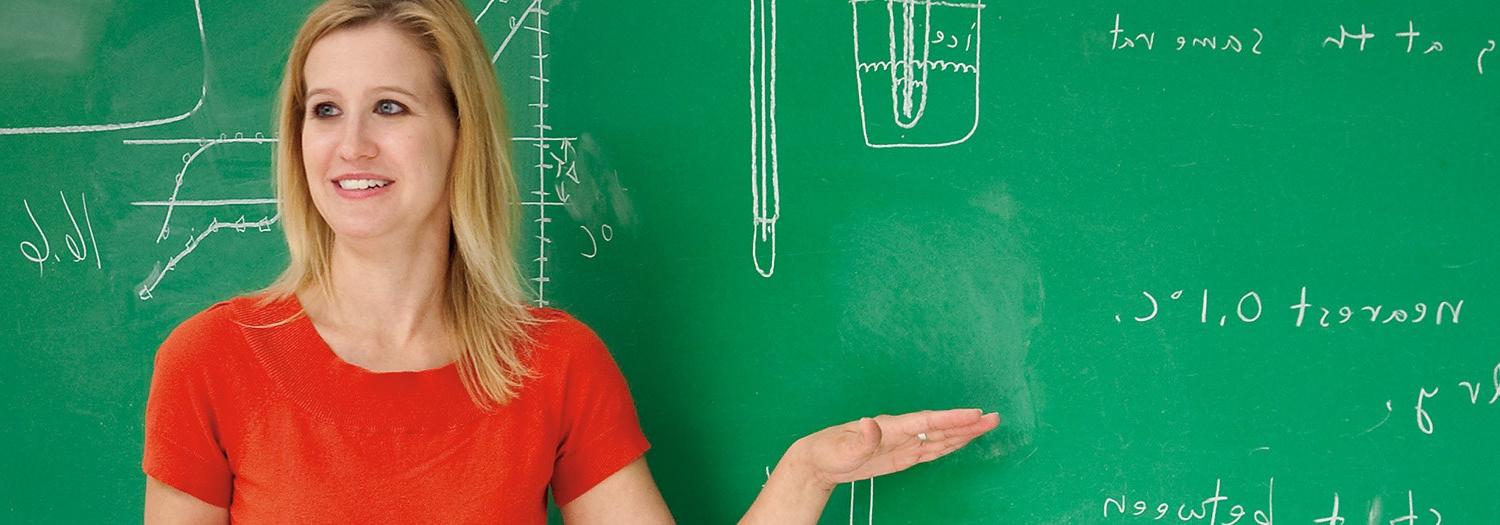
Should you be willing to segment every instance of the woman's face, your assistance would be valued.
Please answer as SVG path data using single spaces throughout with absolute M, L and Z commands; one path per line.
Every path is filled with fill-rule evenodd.
M 408 245 L 424 235 L 447 235 L 450 222 L 447 190 L 457 125 L 439 84 L 434 60 L 408 37 L 391 26 L 380 23 L 335 31 L 324 36 L 312 46 L 303 69 L 307 89 L 301 145 L 311 197 L 321 215 L 340 238 L 394 241 L 390 246 Z

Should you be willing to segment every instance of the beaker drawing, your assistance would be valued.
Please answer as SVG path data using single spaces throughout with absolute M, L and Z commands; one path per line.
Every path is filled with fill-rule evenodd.
M 852 0 L 855 67 L 862 128 L 866 144 L 871 147 L 941 147 L 960 143 L 972 136 L 978 125 L 979 108 L 981 17 L 982 4 L 933 0 Z

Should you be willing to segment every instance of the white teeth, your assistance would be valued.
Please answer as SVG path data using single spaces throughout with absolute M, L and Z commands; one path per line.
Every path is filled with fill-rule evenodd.
M 374 187 L 382 187 L 390 183 L 389 181 L 370 179 L 345 179 L 337 182 L 342 189 L 349 190 L 362 190 Z

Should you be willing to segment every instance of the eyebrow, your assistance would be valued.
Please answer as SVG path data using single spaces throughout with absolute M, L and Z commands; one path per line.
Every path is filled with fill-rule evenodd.
M 419 98 L 412 92 L 402 88 L 394 86 L 378 86 L 371 89 L 370 92 L 379 92 L 386 91 L 400 93 L 415 99 Z M 304 98 L 310 98 L 315 95 L 327 93 L 332 94 L 336 93 L 336 90 L 329 88 L 318 88 L 305 93 Z

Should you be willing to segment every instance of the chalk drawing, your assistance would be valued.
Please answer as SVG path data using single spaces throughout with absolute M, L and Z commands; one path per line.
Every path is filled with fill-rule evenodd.
M 536 230 L 537 255 L 531 262 L 535 264 L 535 272 L 529 279 L 535 291 L 534 306 L 545 307 L 551 304 L 546 295 L 548 284 L 552 282 L 552 276 L 548 274 L 548 264 L 551 260 L 553 239 L 547 228 L 554 221 L 548 210 L 567 205 L 568 197 L 563 177 L 578 185 L 576 141 L 578 137 L 557 135 L 547 120 L 551 79 L 547 75 L 547 67 L 550 57 L 547 46 L 551 33 L 546 24 L 551 11 L 541 8 L 541 0 L 532 0 L 520 14 L 509 17 L 506 35 L 490 58 L 495 63 L 509 47 L 518 33 L 526 31 L 535 35 L 536 50 L 530 57 L 535 63 L 535 71 L 528 77 L 535 86 L 535 99 L 526 106 L 535 110 L 536 120 L 529 133 L 513 137 L 513 141 L 531 148 L 535 151 L 536 189 L 526 192 L 521 203 Z M 491 0 L 474 20 L 479 24 L 495 1 Z
M 540 25 L 540 19 L 550 13 L 540 8 L 540 0 L 533 0 L 530 4 L 520 15 L 511 17 L 509 21 L 509 31 L 500 45 L 492 55 L 491 59 L 491 63 L 495 63 L 508 47 L 511 41 L 518 31 L 525 27 L 523 24 L 529 18 L 535 17 L 538 21 L 536 25 Z M 475 23 L 477 24 L 489 8 L 488 4 L 478 17 L 476 17 Z
M 873 515 L 875 504 L 873 483 L 874 477 L 867 479 L 869 486 L 869 503 L 867 521 L 867 525 L 873 525 Z M 857 480 L 850 483 L 850 496 L 849 519 L 849 524 L 852 525 L 855 523 L 855 512 L 854 514 Z
M 777 156 L 776 121 L 776 0 L 751 0 L 749 79 L 750 86 L 751 140 L 752 256 L 756 270 L 761 276 L 769 278 L 774 274 L 776 254 L 776 228 L 780 213 Z
M 243 233 L 249 228 L 254 228 L 259 232 L 269 232 L 272 225 L 279 221 L 279 214 L 253 221 L 248 220 L 242 215 L 237 220 L 230 222 L 220 222 L 217 218 L 213 218 L 205 229 L 189 238 L 181 251 L 169 258 L 165 265 L 158 263 L 152 270 L 146 279 L 136 288 L 138 297 L 142 300 L 149 300 L 153 298 L 153 292 L 160 284 L 167 274 L 175 269 L 180 261 L 196 250 L 203 240 L 215 233 L 228 229 Z
M 193 1 L 196 17 L 200 48 L 204 64 L 203 75 L 200 87 L 200 97 L 191 109 L 178 115 L 146 120 L 97 124 L 82 124 L 51 126 L 17 127 L 0 127 L 0 135 L 28 135 L 106 132 L 150 127 L 173 123 L 186 119 L 196 113 L 203 105 L 206 98 L 208 54 L 201 7 L 198 0 Z
M 265 138 L 259 132 L 253 137 L 246 138 L 241 133 L 232 138 L 222 135 L 216 139 L 156 139 L 128 140 L 122 141 L 128 145 L 152 145 L 194 143 L 198 143 L 198 148 L 194 152 L 183 155 L 183 166 L 175 176 L 174 187 L 169 198 L 162 204 L 166 209 L 161 227 L 156 240 L 159 243 L 168 237 L 170 230 L 170 222 L 173 211 L 177 205 L 177 199 L 185 178 L 188 169 L 197 158 L 210 148 L 223 144 L 245 143 L 250 144 L 269 144 L 274 143 L 275 139 Z M 220 201 L 216 204 L 208 204 L 204 201 L 200 201 L 194 204 L 198 206 L 211 205 L 229 205 L 229 202 Z M 146 205 L 142 203 L 133 203 L 137 205 Z
M 522 30 L 536 34 L 535 74 L 530 76 L 536 87 L 536 100 L 527 106 L 536 109 L 537 121 L 532 127 L 535 133 L 512 138 L 518 143 L 526 143 L 536 150 L 537 189 L 528 193 L 520 204 L 530 210 L 534 208 L 537 246 L 536 273 L 529 280 L 536 285 L 536 306 L 548 306 L 546 286 L 551 280 L 547 268 L 552 240 L 547 231 L 549 208 L 566 205 L 567 198 L 559 182 L 556 192 L 548 191 L 548 172 L 554 172 L 554 179 L 565 175 L 575 184 L 579 183 L 574 145 L 578 137 L 554 135 L 547 120 L 548 88 L 546 43 L 551 33 L 544 27 L 549 11 L 541 7 L 541 0 L 532 0 L 519 15 L 510 16 L 506 36 L 490 58 L 496 62 Z M 174 175 L 173 189 L 164 199 L 132 202 L 137 206 L 163 209 L 162 224 L 156 235 L 156 242 L 160 243 L 172 236 L 174 212 L 179 208 L 274 206 L 275 198 L 251 196 L 204 199 L 182 199 L 181 193 L 191 167 L 209 149 L 232 144 L 272 144 L 276 139 L 260 136 L 248 137 L 238 134 L 234 137 L 149 139 L 124 140 L 126 145 L 194 145 L 195 149 L 183 155 L 183 164 Z M 137 290 L 141 300 L 149 300 L 167 274 L 172 271 L 208 237 L 219 232 L 269 231 L 280 216 L 268 214 L 257 220 L 239 219 L 225 222 L 215 218 L 202 230 L 193 229 L 183 248 L 163 263 L 159 261 Z M 182 114 L 155 119 L 97 124 L 0 128 L 0 135 L 103 132 L 150 127 L 181 121 L 195 114 L 203 105 L 207 89 L 207 69 L 206 65 L 199 99 L 192 109 Z M 206 64 L 208 55 L 200 0 L 194 0 L 201 50 Z M 478 25 L 497 3 L 508 4 L 510 0 L 489 0 L 474 21 Z M 604 236 L 613 237 L 612 229 Z
M 537 266 L 536 275 L 530 279 L 535 284 L 536 298 L 533 303 L 540 308 L 550 304 L 546 297 L 546 286 L 552 279 L 547 275 L 548 249 L 553 240 L 547 236 L 546 226 L 553 220 L 546 215 L 550 207 L 565 205 L 564 201 L 548 199 L 554 194 L 547 191 L 547 186 L 549 170 L 559 169 L 561 165 L 550 162 L 550 151 L 555 145 L 571 150 L 573 138 L 561 137 L 549 137 L 548 132 L 553 130 L 546 120 L 546 110 L 548 109 L 546 63 L 549 55 L 546 50 L 546 38 L 549 34 L 544 25 L 548 12 L 539 8 L 540 0 L 535 0 L 522 15 L 523 20 L 529 19 L 532 24 L 520 26 L 536 34 L 536 52 L 532 57 L 536 62 L 536 73 L 529 78 L 536 84 L 536 100 L 528 105 L 536 110 L 537 120 L 533 125 L 534 135 L 527 137 L 517 137 L 518 141 L 529 142 L 536 151 L 538 183 L 536 189 L 530 192 L 534 199 L 523 201 L 523 205 L 534 208 L 538 215 L 532 222 L 537 225 L 538 256 L 533 260 Z M 495 55 L 496 59 L 510 41 L 509 36 Z
M 195 146 L 194 150 L 182 155 L 182 166 L 174 175 L 173 189 L 165 200 L 131 202 L 132 205 L 149 208 L 164 208 L 162 224 L 157 233 L 155 242 L 160 243 L 171 235 L 173 212 L 177 207 L 214 208 L 256 206 L 263 207 L 276 205 L 276 199 L 263 197 L 184 200 L 179 198 L 190 168 L 203 153 L 212 148 L 225 145 L 270 145 L 277 141 L 273 138 L 266 138 L 260 132 L 246 138 L 243 133 L 236 133 L 233 137 L 222 135 L 214 138 L 128 139 L 122 141 L 125 145 L 138 146 L 167 146 L 186 145 Z M 279 214 L 261 217 L 257 220 L 247 220 L 244 215 L 233 221 L 223 222 L 213 217 L 206 228 L 192 232 L 181 249 L 164 263 L 158 260 L 144 281 L 136 287 L 137 297 L 141 300 L 151 300 L 157 288 L 168 275 L 209 236 L 219 232 L 229 231 L 243 233 L 252 228 L 257 232 L 269 232 L 272 225 L 279 221 Z
M 496 0 L 488 0 L 484 7 L 481 10 L 479 14 L 475 16 L 474 23 L 477 25 L 480 21 L 489 11 L 491 7 L 495 4 Z M 503 4 L 508 3 L 508 0 L 499 0 Z
M 537 49 L 532 57 L 536 62 L 536 73 L 529 78 L 535 83 L 537 100 L 528 105 L 538 112 L 532 135 L 513 137 L 517 143 L 529 143 L 537 152 L 535 167 L 538 175 L 538 185 L 520 205 L 537 211 L 531 222 L 537 226 L 538 253 L 535 260 L 536 272 L 529 280 L 536 285 L 536 306 L 549 306 L 545 287 L 552 280 L 547 271 L 552 241 L 546 226 L 552 222 L 547 209 L 566 205 L 566 196 L 548 190 L 548 172 L 569 176 L 577 184 L 575 144 L 577 137 L 553 136 L 547 120 L 548 90 L 546 39 L 550 34 L 544 24 L 549 12 L 541 8 L 541 0 L 533 0 L 523 12 L 509 18 L 508 33 L 490 59 L 497 61 L 520 31 L 530 31 L 536 35 Z M 137 206 L 165 208 L 161 227 L 157 234 L 157 243 L 171 236 L 173 213 L 179 207 L 263 206 L 276 204 L 273 198 L 226 198 L 191 200 L 180 199 L 180 193 L 189 169 L 197 158 L 209 149 L 228 144 L 268 144 L 276 141 L 257 136 L 249 138 L 238 135 L 232 138 L 222 136 L 217 139 L 168 139 L 126 140 L 128 145 L 194 144 L 197 148 L 183 156 L 183 165 L 175 175 L 173 192 L 164 200 L 133 202 Z M 138 289 L 140 298 L 147 300 L 166 275 L 212 233 L 228 231 L 266 231 L 279 220 L 279 214 L 255 220 L 242 219 L 226 222 L 213 219 L 205 230 L 196 230 L 183 249 L 163 264 L 159 263 Z M 490 0 L 474 20 L 478 25 L 497 1 Z M 497 0 L 505 5 L 509 0 Z
M 967 3 L 932 0 L 852 0 L 855 75 L 862 130 L 866 145 L 873 148 L 940 147 L 958 144 L 968 140 L 977 129 L 979 114 L 981 19 L 982 2 Z

